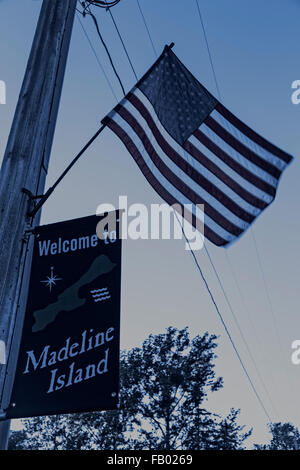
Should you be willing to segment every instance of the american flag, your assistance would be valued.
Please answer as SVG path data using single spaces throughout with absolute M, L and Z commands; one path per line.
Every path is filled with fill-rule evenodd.
M 198 206 L 203 204 L 205 213 L 204 226 L 204 236 L 217 246 L 225 246 L 243 234 L 264 209 L 270 205 L 274 198 L 281 173 L 291 161 L 292 157 L 265 139 L 250 128 L 234 115 L 207 91 L 181 62 L 167 45 L 162 54 L 146 74 L 102 122 L 106 125 L 121 139 L 148 181 L 161 197 L 170 205 L 191 205 L 192 211 L 185 211 L 184 215 L 195 227 L 198 220 L 203 220 L 203 214 Z

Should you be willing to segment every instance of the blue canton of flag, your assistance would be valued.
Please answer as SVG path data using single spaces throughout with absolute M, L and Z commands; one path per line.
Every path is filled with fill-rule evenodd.
M 204 205 L 205 215 L 204 236 L 217 246 L 224 246 L 232 242 L 246 230 L 266 207 L 274 200 L 279 179 L 283 171 L 293 158 L 262 137 L 237 118 L 205 89 L 180 61 L 170 48 L 166 47 L 162 54 L 146 74 L 103 121 L 123 142 L 149 183 L 167 203 L 181 207 L 189 204 L 193 211 L 184 211 L 185 218 L 196 227 L 200 227 L 198 221 L 203 221 L 203 214 L 198 205 Z

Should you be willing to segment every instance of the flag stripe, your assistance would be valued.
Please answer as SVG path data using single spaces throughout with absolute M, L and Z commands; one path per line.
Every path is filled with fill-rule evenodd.
M 247 180 L 251 183 L 256 186 L 264 192 L 274 197 L 276 193 L 276 189 L 272 186 L 258 177 L 248 170 L 235 160 L 232 158 L 223 150 L 212 141 L 198 128 L 193 134 L 201 143 L 222 160 L 229 166 L 234 170 L 240 174 L 243 178 Z
M 157 162 L 154 163 L 153 159 L 153 155 L 149 155 L 145 148 L 144 144 L 137 134 L 127 122 L 117 113 L 113 117 L 114 121 L 127 133 L 140 151 L 145 162 L 151 172 L 159 182 L 164 187 L 179 201 L 182 203 L 191 205 L 195 214 L 199 220 L 203 220 L 203 210 L 199 211 L 198 205 L 195 204 L 190 198 L 177 188 L 174 185 L 168 178 L 169 175 L 164 175 L 161 170 L 162 169 L 156 166 Z M 207 214 L 208 212 L 205 207 L 205 224 L 209 226 L 212 230 L 228 242 L 236 238 L 234 235 L 225 229 Z M 198 202 L 202 205 L 203 205 L 201 201 Z
M 233 198 L 240 199 L 231 191 L 230 193 L 231 197 L 230 197 L 208 179 L 209 176 L 216 182 L 217 178 L 213 175 L 209 175 L 203 166 L 201 175 L 190 163 L 174 150 L 174 148 L 167 142 L 158 128 L 148 110 L 135 95 L 131 94 L 128 98 L 129 103 L 128 102 L 123 105 L 137 119 L 142 119 L 143 121 L 142 126 L 145 130 L 148 126 L 164 154 L 172 160 L 183 172 L 182 178 L 186 175 L 203 188 L 215 198 L 219 199 L 223 205 L 238 217 L 246 222 L 251 223 L 257 214 L 257 209 L 249 213 L 249 205 L 246 209 L 238 204 Z M 231 189 L 222 184 L 225 190 Z M 138 111 L 138 116 L 133 112 Z M 205 172 L 207 177 L 202 174 Z M 132 106 L 128 106 L 130 102 Z
M 242 142 L 247 146 L 255 153 L 265 161 L 270 162 L 277 168 L 282 172 L 286 167 L 287 163 L 259 145 L 254 141 L 250 139 L 250 138 L 235 127 L 224 117 L 216 110 L 211 113 L 211 117 L 230 133 L 235 136 L 238 140 Z
M 192 142 L 188 140 L 184 145 L 185 150 L 192 155 L 195 159 L 201 163 L 207 168 L 211 170 L 221 180 L 230 187 L 233 191 L 239 195 L 246 201 L 253 206 L 261 210 L 267 207 L 268 203 L 256 197 L 244 188 L 231 178 L 210 159 L 205 156 Z
M 262 209 L 272 201 L 272 197 L 261 191 L 261 190 L 244 179 L 221 160 L 200 143 L 200 141 L 193 136 L 186 142 L 191 142 L 197 149 L 201 155 L 200 159 L 197 153 L 195 157 L 187 150 L 188 144 L 186 143 L 181 147 L 168 133 L 161 124 L 157 115 L 152 105 L 147 98 L 139 89 L 135 89 L 129 96 L 129 103 L 126 99 L 121 103 L 132 112 L 132 109 L 141 111 L 141 107 L 137 104 L 141 103 L 152 118 L 163 137 L 171 147 L 176 148 L 181 150 L 182 157 L 185 161 L 190 162 L 193 167 L 221 189 L 233 197 L 236 202 L 251 213 L 257 216 L 257 208 Z M 136 117 L 144 122 L 144 117 L 140 114 L 137 116 L 135 112 Z M 136 109 L 133 108 L 133 102 L 136 106 Z
M 143 144 L 147 153 L 160 172 L 171 182 L 173 186 L 179 190 L 183 194 L 194 204 L 205 204 L 205 210 L 207 215 L 211 217 L 214 221 L 228 232 L 236 236 L 240 235 L 244 229 L 248 227 L 248 224 L 241 222 L 240 226 L 236 225 L 240 222 L 232 215 L 232 221 L 223 215 L 220 211 L 228 214 L 228 212 L 222 204 L 211 196 L 211 201 L 210 203 L 203 196 L 199 196 L 197 193 L 172 171 L 170 169 L 156 151 L 146 134 L 145 131 L 138 122 L 122 105 L 117 108 L 117 113 L 127 122 L 138 136 Z
M 166 190 L 166 186 L 163 186 L 153 174 L 147 165 L 137 147 L 129 136 L 117 122 L 111 119 L 107 122 L 107 126 L 118 136 L 134 159 L 145 177 L 157 193 L 170 205 L 180 204 L 181 206 L 185 203 L 181 201 L 181 198 L 174 197 L 171 193 Z M 211 242 L 218 246 L 224 246 L 235 237 L 226 237 L 222 238 L 218 233 L 211 229 L 207 223 L 205 223 L 204 234 Z M 195 219 L 195 214 L 191 214 L 188 210 L 185 209 L 185 217 L 195 228 L 196 224 Z
M 227 175 L 241 186 L 246 190 L 253 196 L 269 204 L 273 199 L 273 197 L 245 179 L 236 171 L 228 165 L 210 150 L 204 145 L 193 135 L 191 135 L 188 141 L 193 144 L 193 145 L 219 168 L 223 170 Z M 208 130 L 212 133 L 214 132 Z
M 255 219 L 274 199 L 281 174 L 293 158 L 266 140 L 243 123 L 213 97 L 183 66 L 173 53 L 165 52 L 149 71 L 102 122 L 110 127 L 121 140 L 132 155 L 142 172 L 153 188 L 170 204 L 197 229 L 199 221 L 203 222 L 205 236 L 218 246 L 227 245 L 244 233 Z M 189 206 L 189 212 L 181 213 L 179 208 Z
M 226 130 L 219 124 L 209 115 L 204 122 L 222 139 L 229 145 L 255 165 L 267 172 L 272 176 L 278 179 L 281 174 L 280 170 L 271 164 L 271 163 L 264 160 L 242 143 Z
M 206 136 L 208 138 L 220 148 L 236 162 L 244 168 L 249 171 L 254 175 L 271 186 L 275 188 L 277 187 L 278 181 L 275 177 L 272 176 L 261 168 L 257 166 L 252 162 L 251 162 L 224 140 L 217 134 L 205 123 L 200 126 L 199 130 L 203 132 Z
M 234 126 L 251 139 L 263 148 L 269 152 L 275 155 L 286 163 L 290 163 L 292 159 L 292 156 L 283 151 L 274 145 L 258 134 L 256 132 L 241 121 L 220 103 L 218 103 L 215 109 L 223 116 Z

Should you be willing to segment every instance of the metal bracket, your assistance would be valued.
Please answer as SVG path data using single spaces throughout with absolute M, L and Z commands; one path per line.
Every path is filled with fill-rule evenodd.
M 25 243 L 27 243 L 29 239 L 30 235 L 32 235 L 36 236 L 36 227 L 30 227 L 29 224 L 28 224 L 24 232 L 24 234 L 22 238 L 22 241 Z
M 43 195 L 33 195 L 33 193 L 29 190 L 26 188 L 22 188 L 22 192 L 27 195 L 30 199 L 31 200 L 36 200 L 40 199 L 45 196 Z
M 27 215 L 28 218 L 32 217 L 36 212 L 36 207 L 37 207 L 39 202 L 43 199 L 44 195 L 34 195 L 31 191 L 26 188 L 22 188 L 22 192 L 28 196 L 29 200 L 29 205 Z M 38 201 L 37 203 L 34 201 Z

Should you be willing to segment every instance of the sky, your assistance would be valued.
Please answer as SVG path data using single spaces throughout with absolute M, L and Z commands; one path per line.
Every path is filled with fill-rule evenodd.
M 300 198 L 298 145 L 300 130 L 300 105 L 291 104 L 292 82 L 300 79 L 299 60 L 300 55 L 299 28 L 300 0 L 253 0 L 248 2 L 237 0 L 199 0 L 223 103 L 247 124 L 296 158 L 281 179 L 276 200 L 255 223 L 253 228 L 228 249 L 218 248 L 207 242 L 207 247 L 217 269 L 265 386 L 261 384 L 204 250 L 198 252 L 197 257 L 234 340 L 257 389 L 273 421 L 289 421 L 300 427 L 300 410 L 298 403 L 300 367 L 291 363 L 291 343 L 300 337 L 299 299 L 298 292 L 300 264 L 299 245 L 300 220 L 298 206 Z M 192 337 L 208 331 L 219 336 L 215 372 L 224 378 L 224 388 L 210 396 L 207 407 L 225 416 L 232 407 L 241 408 L 240 423 L 254 428 L 248 444 L 267 442 L 267 419 L 242 370 L 189 253 L 185 248 L 183 240 L 124 241 L 123 248 L 121 348 L 140 346 L 149 334 L 161 333 L 170 325 L 180 328 L 188 326 Z M 160 198 L 149 185 L 124 147 L 109 130 L 105 130 L 72 170 L 44 206 L 41 223 L 51 223 L 94 214 L 99 203 L 117 204 L 119 195 L 127 195 L 129 203 L 162 203 Z M 53 183 L 71 160 L 100 126 L 100 121 L 117 103 L 76 17 L 46 187 Z M 161 52 L 165 44 L 175 42 L 174 51 L 197 78 L 215 95 L 216 90 L 195 0 L 139 0 L 157 52 Z M 7 89 L 6 105 L 0 105 L 0 159 L 3 156 L 41 5 L 41 0 L 1 0 L 0 5 L 0 80 L 5 81 Z M 155 58 L 136 0 L 122 0 L 112 10 L 138 77 L 150 67 Z M 108 13 L 104 9 L 94 9 L 102 32 L 127 92 L 134 84 L 135 78 Z M 122 98 L 121 91 L 90 18 L 81 19 L 118 100 Z

